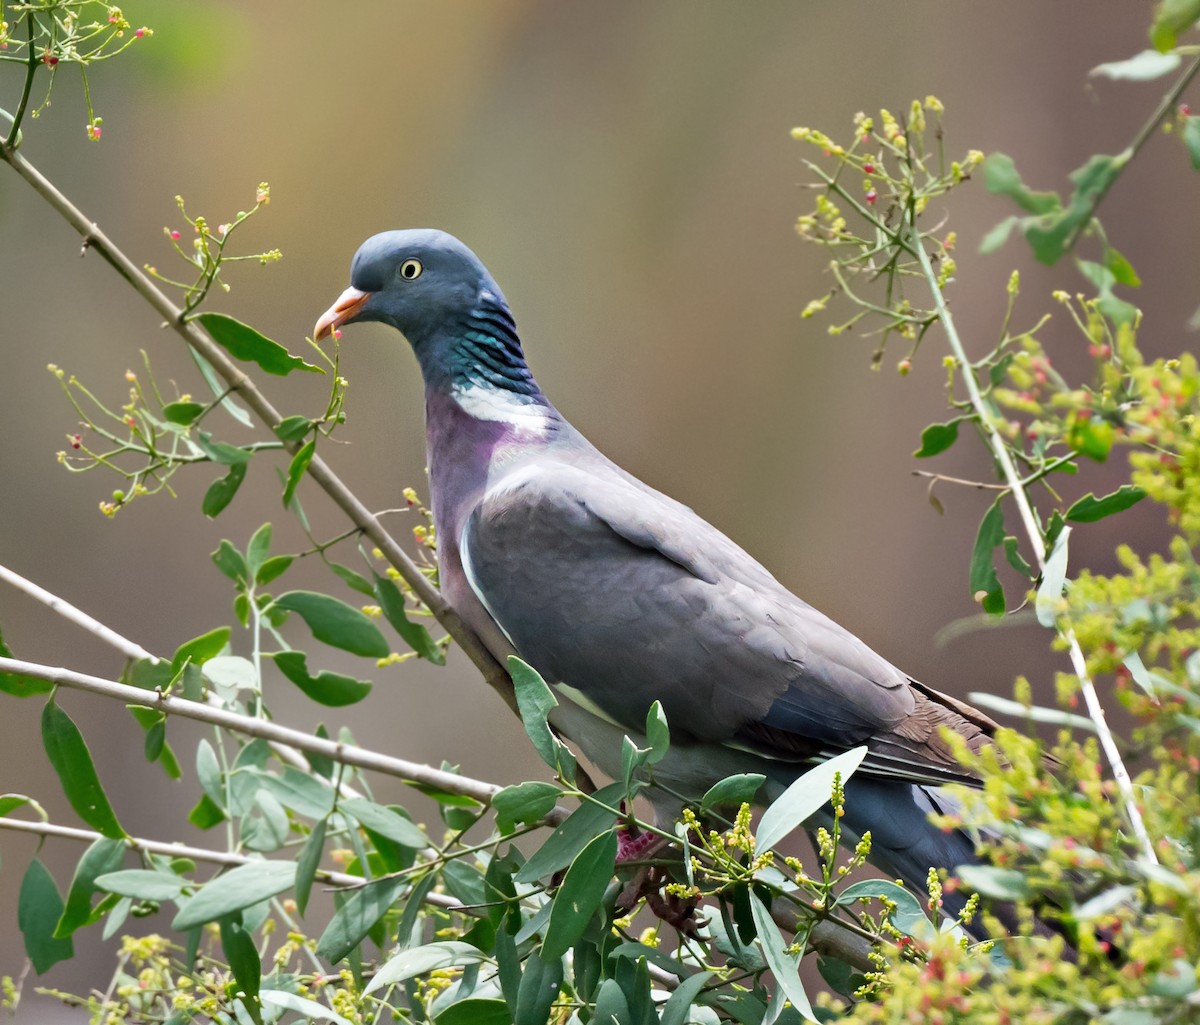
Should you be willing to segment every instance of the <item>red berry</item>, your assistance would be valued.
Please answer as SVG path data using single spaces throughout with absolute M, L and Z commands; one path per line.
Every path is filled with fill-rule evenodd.
M 877 191 L 872 188 L 866 194 L 865 198 L 867 203 L 871 205 L 874 205 L 878 197 Z
M 874 174 L 876 169 L 874 164 L 869 161 L 863 164 L 863 172 L 869 175 Z

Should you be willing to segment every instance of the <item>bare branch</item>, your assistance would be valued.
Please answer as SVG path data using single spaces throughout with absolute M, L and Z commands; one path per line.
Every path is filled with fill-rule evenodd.
M 446 792 L 468 796 L 486 805 L 502 787 L 498 785 L 448 772 L 344 743 L 312 736 L 278 724 L 156 691 L 150 691 L 74 671 L 13 659 L 0 657 L 0 671 L 46 680 L 62 687 L 94 693 L 135 705 L 152 708 L 168 714 L 208 723 L 246 735 L 284 743 L 296 749 L 328 758 L 340 764 L 371 770 Z M 557 824 L 567 817 L 568 810 L 559 806 L 545 818 L 548 823 Z

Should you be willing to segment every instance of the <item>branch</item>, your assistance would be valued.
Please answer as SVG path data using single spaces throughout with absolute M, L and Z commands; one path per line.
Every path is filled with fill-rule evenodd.
M 328 758 L 340 764 L 371 770 L 446 792 L 467 796 L 486 805 L 501 786 L 386 755 L 356 746 L 312 736 L 278 724 L 156 691 L 150 691 L 89 675 L 20 660 L 0 657 L 0 671 L 42 679 L 63 687 L 94 693 L 131 704 L 155 709 L 164 713 L 208 723 L 246 735 L 287 744 L 296 749 Z M 558 824 L 570 814 L 567 809 L 558 806 L 544 820 L 550 824 Z
M 952 318 L 911 209 L 906 209 L 904 228 L 916 253 L 952 352 L 958 362 L 962 377 L 985 439 L 999 467 L 1015 502 L 1039 569 L 1044 571 L 1046 561 L 1045 542 L 1021 478 L 984 402 L 973 369 Z M 1079 681 L 1087 708 L 1123 799 L 1124 808 L 1144 857 L 1156 865 L 1158 860 L 1134 796 L 1132 782 L 1114 737 L 1107 724 L 1104 710 L 1088 671 L 1085 658 L 1072 626 L 1068 623 L 1059 626 L 1059 634 L 1067 645 L 1073 669 Z
M 1200 58 L 1197 58 L 1172 85 L 1148 120 L 1144 123 L 1131 143 L 1116 159 L 1120 160 L 1122 168 L 1128 165 L 1149 139 L 1162 121 L 1170 112 L 1200 69 Z M 1068 252 L 1073 248 L 1081 233 L 1091 222 L 1097 210 L 1119 177 L 1115 174 L 1103 188 L 1087 197 L 1087 215 L 1079 221 L 1064 243 L 1064 252 Z
M 136 643 L 126 638 L 65 600 L 0 564 L 0 578 L 116 649 L 130 659 L 138 660 L 145 659 L 157 664 L 161 660 Z M 307 773 L 311 767 L 301 753 L 289 745 L 276 741 L 269 741 L 269 746 L 286 763 Z M 353 799 L 362 796 L 352 787 L 345 782 L 337 784 L 338 792 L 344 797 Z M 211 707 L 224 708 L 222 701 L 210 693 L 205 700 Z
M 174 857 L 184 857 L 195 861 L 226 866 L 238 866 L 262 860 L 231 852 L 223 852 L 176 843 L 170 843 L 127 836 L 123 842 L 134 850 Z M 104 838 L 101 833 L 56 824 L 0 817 L 0 828 L 37 835 L 69 839 L 90 843 Z M 338 887 L 361 887 L 365 881 L 363 877 L 317 868 L 315 876 L 322 881 Z M 474 913 L 456 899 L 441 893 L 431 892 L 424 898 L 424 902 L 440 907 L 469 914 Z
M 5 143 L 0 143 L 0 157 L 34 188 L 83 238 L 83 253 L 92 248 L 164 318 L 167 325 L 213 366 L 231 390 L 237 393 L 268 428 L 274 428 L 284 419 L 254 383 L 196 323 L 184 320 L 184 311 L 173 303 L 99 228 L 32 164 Z M 458 615 L 370 511 L 319 456 L 315 455 L 306 471 L 344 513 L 370 539 L 481 672 L 486 682 L 496 691 L 515 714 L 519 714 L 509 675 L 471 628 Z M 300 447 L 299 442 L 289 442 L 284 447 L 293 454 Z

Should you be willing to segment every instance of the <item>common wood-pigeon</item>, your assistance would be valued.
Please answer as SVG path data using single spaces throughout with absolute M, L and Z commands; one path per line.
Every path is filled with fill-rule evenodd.
M 512 313 L 498 285 L 472 250 L 445 232 L 423 229 L 381 232 L 366 241 L 353 258 L 349 287 L 315 325 L 316 339 L 345 324 L 379 320 L 404 334 L 418 358 L 425 385 L 428 466 L 442 590 L 455 609 L 501 661 L 513 650 L 542 674 L 561 699 L 550 721 L 605 773 L 620 777 L 623 736 L 640 743 L 649 705 L 661 701 L 671 732 L 670 751 L 653 776 L 676 793 L 698 798 L 715 782 L 733 773 L 756 772 L 768 777 L 761 797 L 771 801 L 812 763 L 864 744 L 869 752 L 847 789 L 843 834 L 873 833 L 872 861 L 922 893 L 930 866 L 951 867 L 976 860 L 973 842 L 965 833 L 932 826 L 928 813 L 953 807 L 939 784 L 980 782 L 957 763 L 941 732 L 947 726 L 978 751 L 996 727 L 982 712 L 914 680 L 790 591 L 748 554 L 692 510 L 641 482 L 609 460 L 572 427 L 540 390 L 527 365 Z M 659 792 L 654 799 L 659 815 L 678 813 L 677 799 Z

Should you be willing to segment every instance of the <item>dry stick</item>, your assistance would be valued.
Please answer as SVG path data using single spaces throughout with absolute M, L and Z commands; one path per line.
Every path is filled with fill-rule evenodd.
M 144 659 L 157 663 L 162 660 L 135 642 L 126 638 L 60 597 L 50 592 L 5 566 L 0 565 L 0 579 L 45 605 L 66 619 L 102 640 L 130 659 Z M 309 772 L 312 768 L 302 754 L 293 747 L 276 741 L 272 741 L 268 744 L 284 762 L 305 772 Z M 352 799 L 361 796 L 357 790 L 344 782 L 337 785 L 339 793 L 344 797 Z M 205 701 L 213 707 L 224 707 L 219 698 L 210 694 Z
M 282 742 L 300 750 L 331 759 L 339 763 L 372 770 L 418 784 L 469 797 L 487 805 L 501 786 L 386 755 L 356 746 L 317 737 L 268 721 L 239 714 L 158 691 L 151 691 L 66 669 L 0 657 L 0 671 L 41 679 L 68 688 L 94 693 L 131 704 L 155 709 L 167 714 L 208 723 L 250 736 Z M 545 820 L 555 825 L 567 817 L 567 809 L 557 807 Z
M 915 221 L 906 215 L 906 226 L 911 246 L 919 260 L 952 352 L 959 363 L 962 378 L 986 440 L 999 466 L 1017 507 L 1039 569 L 1045 571 L 1045 543 L 1027 494 L 1005 443 L 996 428 L 981 395 L 972 365 L 968 359 Z M 1092 720 L 1121 794 L 1128 819 L 1145 858 L 1154 863 L 1158 860 L 1134 796 L 1132 782 L 1115 739 L 1107 724 L 1104 710 L 1089 674 L 1085 658 L 1072 626 L 1065 622 L 1059 627 L 1059 634 L 1067 643 L 1071 661 Z
M 51 182 L 20 154 L 0 143 L 0 155 L 83 237 L 83 253 L 92 248 L 101 255 L 166 321 L 183 340 L 207 360 L 268 428 L 274 428 L 284 419 L 253 382 L 197 324 L 183 319 L 184 313 L 130 259 Z M 417 596 L 423 602 L 515 714 L 519 714 L 510 677 L 472 629 L 458 615 L 370 511 L 319 456 L 315 455 L 308 467 L 308 473 L 344 513 L 374 543 Z M 284 447 L 293 454 L 299 447 L 299 442 L 287 442 Z

